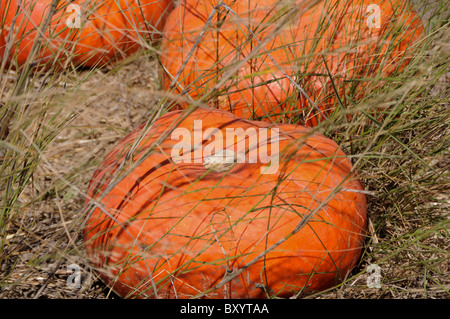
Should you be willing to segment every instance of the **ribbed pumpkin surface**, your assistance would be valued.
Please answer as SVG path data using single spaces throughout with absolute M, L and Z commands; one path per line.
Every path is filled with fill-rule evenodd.
M 198 109 L 183 119 L 182 111 L 170 112 L 157 119 L 147 131 L 141 126 L 127 136 L 113 148 L 95 173 L 89 187 L 85 211 L 87 215 L 84 238 L 88 256 L 106 282 L 122 297 L 173 298 L 203 297 L 208 298 L 261 298 L 271 296 L 288 297 L 301 292 L 306 293 L 326 289 L 341 281 L 355 265 L 360 255 L 366 229 L 366 202 L 362 186 L 352 168 L 351 162 L 333 141 L 304 127 L 285 124 L 271 126 L 267 123 L 240 119 L 228 112 L 211 109 Z M 205 150 L 219 140 L 219 130 L 229 153 L 249 155 L 256 148 L 258 156 L 253 162 L 238 160 L 224 167 L 211 164 Z M 181 142 L 181 136 L 189 137 L 196 148 L 192 152 L 176 153 L 192 159 L 193 164 L 174 161 L 172 150 Z M 279 154 L 279 168 L 266 175 L 267 159 Z M 258 135 L 257 145 L 251 143 L 254 132 Z M 211 151 L 218 155 L 225 148 Z

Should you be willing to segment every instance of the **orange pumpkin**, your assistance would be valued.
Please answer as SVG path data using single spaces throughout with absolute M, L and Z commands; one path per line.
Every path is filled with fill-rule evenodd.
M 20 67 L 27 61 L 37 36 L 42 33 L 42 44 L 33 62 L 36 67 L 46 67 L 54 61 L 59 67 L 63 67 L 67 58 L 71 58 L 75 65 L 83 65 L 88 67 L 103 66 L 127 56 L 136 51 L 145 41 L 156 38 L 164 26 L 165 20 L 173 4 L 172 0 L 139 0 L 135 1 L 119 0 L 77 0 L 71 1 L 65 0 L 59 1 L 55 9 L 51 10 L 52 0 L 3 0 L 0 5 L 1 31 L 0 52 L 6 48 L 1 43 L 7 43 L 10 36 L 13 46 L 6 57 L 8 62 Z M 48 27 L 43 30 L 39 30 L 45 23 L 49 19 Z
M 348 104 L 346 94 L 358 102 L 369 85 L 382 85 L 382 83 L 371 83 L 372 79 L 390 75 L 406 66 L 410 57 L 411 48 L 423 32 L 423 27 L 419 17 L 404 0 L 324 0 L 312 6 L 310 1 L 276 1 L 270 0 L 224 1 L 231 9 L 223 7 L 214 9 L 218 2 L 211 0 L 182 0 L 169 16 L 164 32 L 166 37 L 162 42 L 161 61 L 164 68 L 163 88 L 197 99 L 206 99 L 210 106 L 231 111 L 238 116 L 246 118 L 275 120 L 300 119 L 303 123 L 314 126 L 340 104 L 336 91 L 346 108 Z M 178 104 L 185 108 L 188 104 L 188 100 Z M 300 91 L 299 86 L 307 94 L 308 98 Z M 296 7 L 299 12 L 288 11 Z
M 362 186 L 352 168 L 351 162 L 333 141 L 305 127 L 290 124 L 270 125 L 266 122 L 244 120 L 222 110 L 200 108 L 187 115 L 180 111 L 169 112 L 154 122 L 148 131 L 141 126 L 128 135 L 114 147 L 94 174 L 89 186 L 85 212 L 84 240 L 87 254 L 103 280 L 121 297 L 172 298 L 244 298 L 285 297 L 322 290 L 333 286 L 345 278 L 358 261 L 363 244 L 366 226 L 366 201 Z

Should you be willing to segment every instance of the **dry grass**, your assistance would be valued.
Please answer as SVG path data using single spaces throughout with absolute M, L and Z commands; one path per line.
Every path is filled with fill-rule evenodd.
M 95 168 L 109 149 L 128 132 L 146 120 L 155 109 L 162 96 L 159 86 L 158 63 L 152 54 L 142 53 L 112 70 L 75 70 L 48 77 L 29 76 L 26 89 L 18 95 L 13 95 L 19 76 L 13 70 L 5 70 L 0 76 L 0 106 L 4 109 L 13 102 L 16 107 L 12 121 L 8 127 L 9 135 L 0 141 L 0 191 L 1 199 L 0 234 L 2 238 L 0 248 L 0 298 L 111 298 L 116 296 L 91 272 L 82 247 L 78 227 L 83 218 L 81 210 L 87 185 Z M 420 59 L 410 73 L 404 75 L 405 83 L 395 90 L 387 89 L 363 101 L 368 109 L 390 94 L 395 102 L 392 108 L 398 117 L 388 117 L 387 122 L 356 122 L 336 127 L 321 126 L 323 133 L 336 140 L 355 161 L 361 159 L 357 168 L 366 188 L 374 194 L 368 197 L 370 225 L 363 255 L 356 269 L 344 283 L 328 291 L 314 295 L 309 298 L 448 298 L 450 289 L 449 266 L 450 237 L 449 232 L 449 145 L 448 122 L 450 118 L 449 98 L 450 74 L 448 21 L 430 31 L 430 46 L 421 53 L 428 59 Z M 66 280 L 73 273 L 67 268 L 71 263 L 83 267 L 84 280 L 81 289 L 71 289 Z M 381 270 L 381 288 L 367 288 L 367 266 L 377 264 Z M 419 75 L 411 75 L 419 69 Z
M 80 243 L 75 226 L 82 220 L 81 210 L 84 200 L 83 194 L 95 168 L 108 150 L 126 133 L 144 121 L 157 102 L 157 62 L 144 57 L 138 57 L 136 61 L 121 68 L 117 73 L 97 70 L 86 79 L 78 89 L 58 97 L 56 109 L 63 107 L 60 116 L 70 119 L 40 154 L 41 160 L 34 173 L 32 179 L 20 194 L 17 210 L 6 231 L 6 244 L 2 256 L 2 297 L 11 298 L 32 298 L 37 297 L 60 298 L 73 298 L 81 293 L 77 290 L 68 289 L 66 280 L 71 273 L 66 267 L 71 264 L 87 265 L 83 252 L 78 249 Z M 104 297 L 104 286 L 98 284 L 82 294 L 85 298 L 92 297 L 99 298 Z M 42 289 L 44 283 L 46 288 Z

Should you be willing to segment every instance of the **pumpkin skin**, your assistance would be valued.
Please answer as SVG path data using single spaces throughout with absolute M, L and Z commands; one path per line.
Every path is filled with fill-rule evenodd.
M 2 56 L 3 58 L 3 56 L 5 49 L 6 43 L 3 37 L 2 33 L 2 29 L 0 29 L 0 60 Z
M 366 229 L 366 200 L 361 183 L 352 169 L 351 162 L 333 141 L 302 126 L 287 124 L 271 126 L 266 122 L 244 120 L 222 110 L 199 108 L 179 122 L 183 115 L 182 111 L 169 112 L 154 122 L 150 130 L 145 133 L 142 125 L 129 134 L 114 147 L 94 174 L 88 189 L 85 211 L 84 241 L 88 257 L 104 282 L 122 297 L 154 298 L 244 298 L 289 297 L 300 292 L 305 293 L 326 289 L 341 281 L 358 261 L 363 243 Z M 272 139 L 274 133 L 259 137 L 258 145 L 269 145 L 268 149 L 279 155 L 279 168 L 270 174 L 262 174 L 261 168 L 266 166 L 263 154 L 257 161 L 237 161 L 221 170 L 207 165 L 207 155 L 184 152 L 194 163 L 175 161 L 170 151 L 181 141 L 168 133 L 174 127 L 187 129 L 187 135 L 195 141 L 194 132 L 206 134 L 195 143 L 205 148 L 212 143 L 211 132 L 222 131 L 224 144 L 242 153 L 250 150 L 249 135 L 244 135 L 252 130 L 279 129 L 279 140 Z M 215 289 L 224 277 L 243 267 L 243 272 L 219 288 Z M 294 235 L 289 236 L 306 215 L 312 219 Z M 288 238 L 261 258 L 255 258 L 284 237 Z M 120 172 L 128 171 L 125 177 L 112 184 Z M 227 130 L 236 130 L 238 138 L 226 134 Z M 130 157 L 126 156 L 137 140 L 137 147 Z M 246 140 L 248 144 L 239 148 L 238 140 Z M 195 128 L 196 119 L 202 123 L 202 129 Z M 156 140 L 159 144 L 156 149 L 150 147 Z M 125 157 L 134 159 L 129 164 Z
M 207 101 L 210 106 L 230 111 L 240 117 L 252 119 L 265 119 L 269 121 L 292 121 L 299 119 L 302 124 L 314 126 L 341 105 L 336 96 L 329 73 L 345 107 L 349 107 L 344 94 L 351 96 L 355 102 L 362 98 L 370 85 L 382 85 L 383 83 L 371 83 L 371 79 L 388 76 L 401 71 L 408 63 L 412 45 L 419 40 L 424 30 L 419 16 L 408 6 L 407 1 L 373 0 L 352 0 L 348 1 L 326 0 L 308 8 L 308 1 L 294 1 L 300 10 L 297 16 L 279 27 L 284 2 L 265 0 L 239 1 L 225 1 L 239 17 L 222 9 L 220 16 L 216 13 L 209 27 L 204 27 L 217 1 L 207 0 L 183 0 L 170 14 L 164 30 L 166 37 L 162 42 L 161 59 L 164 70 L 163 88 L 187 95 L 195 99 L 200 99 L 206 94 L 210 94 Z M 205 28 L 205 34 L 177 80 L 178 86 L 171 83 L 182 67 L 197 39 Z M 375 28 L 369 17 L 371 4 L 380 5 L 380 28 Z M 285 75 L 287 74 L 302 88 L 315 103 L 316 108 Z M 397 36 L 397 29 L 403 25 L 407 26 L 402 36 Z M 190 103 L 180 100 L 178 107 L 185 107 Z M 284 4 L 290 9 L 294 6 L 293 2 Z M 259 41 L 254 38 L 248 28 L 252 29 Z M 218 26 L 219 19 L 225 20 Z M 260 40 L 264 48 L 258 46 Z
M 6 58 L 8 64 L 12 62 L 12 58 L 14 55 L 18 65 L 24 65 L 31 52 L 34 41 L 37 35 L 36 26 L 40 25 L 48 17 L 52 0 L 34 1 L 24 1 L 13 0 L 9 1 L 2 1 L 0 4 L 0 16 L 4 22 L 2 25 L 2 33 L 0 34 L 2 45 L 2 59 L 9 36 L 14 38 L 13 44 L 9 54 Z M 62 45 L 58 38 L 53 41 L 49 41 L 37 54 L 35 60 L 39 66 L 50 62 L 51 57 L 53 57 L 58 49 Z M 62 37 L 66 36 L 68 29 L 63 27 L 64 23 L 61 18 L 62 10 L 56 8 L 55 16 L 50 23 L 50 29 L 57 33 L 62 32 Z M 44 38 L 51 39 L 50 31 L 46 30 Z M 16 17 L 14 28 L 14 32 L 12 32 L 14 17 Z
M 124 0 L 77 0 L 73 1 L 63 0 L 58 3 L 50 22 L 49 26 L 44 32 L 43 46 L 36 56 L 35 63 L 37 69 L 46 68 L 53 62 L 62 69 L 69 56 L 75 65 L 82 65 L 87 67 L 102 66 L 115 62 L 137 51 L 141 46 L 144 40 L 158 39 L 158 34 L 163 28 L 165 20 L 173 5 L 173 0 L 138 0 L 133 2 Z M 7 58 L 7 63 L 19 66 L 24 65 L 32 49 L 33 43 L 38 34 L 37 26 L 43 24 L 49 14 L 52 0 L 7 0 L 0 3 L 0 17 L 5 20 L 2 29 L 0 42 L 6 43 L 10 32 L 14 39 L 12 48 Z M 80 10 L 80 28 L 68 26 L 68 22 L 74 22 L 77 12 L 72 5 L 78 5 Z

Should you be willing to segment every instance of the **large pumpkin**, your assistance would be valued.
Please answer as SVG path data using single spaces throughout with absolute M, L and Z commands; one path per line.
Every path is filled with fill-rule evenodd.
M 0 53 L 6 49 L 3 43 L 10 42 L 12 46 L 6 57 L 8 62 L 19 67 L 26 62 L 33 48 L 33 44 L 40 33 L 42 45 L 37 52 L 36 58 L 32 62 L 37 67 L 47 66 L 54 61 L 59 67 L 63 67 L 67 58 L 71 58 L 75 65 L 94 66 L 102 66 L 127 56 L 134 52 L 146 42 L 158 37 L 163 27 L 168 14 L 172 8 L 173 0 L 139 0 L 135 1 L 121 0 L 78 0 L 70 1 L 66 0 L 56 1 L 57 7 L 52 10 L 52 0 L 2 0 L 0 7 L 0 17 L 1 21 L 0 42 Z M 41 29 L 44 25 L 48 25 L 46 29 Z
M 203 297 L 208 298 L 242 298 L 287 297 L 318 291 L 331 287 L 346 277 L 358 261 L 363 244 L 366 226 L 366 203 L 361 184 L 353 170 L 351 162 L 333 141 L 302 126 L 287 124 L 271 126 L 266 122 L 244 120 L 224 111 L 213 109 L 198 109 L 188 115 L 179 110 L 162 115 L 148 130 L 141 126 L 120 141 L 107 156 L 94 175 L 89 186 L 85 212 L 84 240 L 88 256 L 102 278 L 122 297 L 175 298 Z
M 163 88 L 195 98 L 206 100 L 211 106 L 228 110 L 241 117 L 248 118 L 263 118 L 275 120 L 298 119 L 309 125 L 315 125 L 338 106 L 348 107 L 347 95 L 355 101 L 362 97 L 369 85 L 382 85 L 381 81 L 373 83 L 374 78 L 384 78 L 405 67 L 412 53 L 414 45 L 423 31 L 421 20 L 405 0 L 360 0 L 284 1 L 262 0 L 238 1 L 230 0 L 224 1 L 229 7 L 217 8 L 218 0 L 183 0 L 172 12 L 167 20 L 161 54 L 161 61 L 164 68 Z M 190 101 L 178 99 L 180 106 L 185 107 Z

